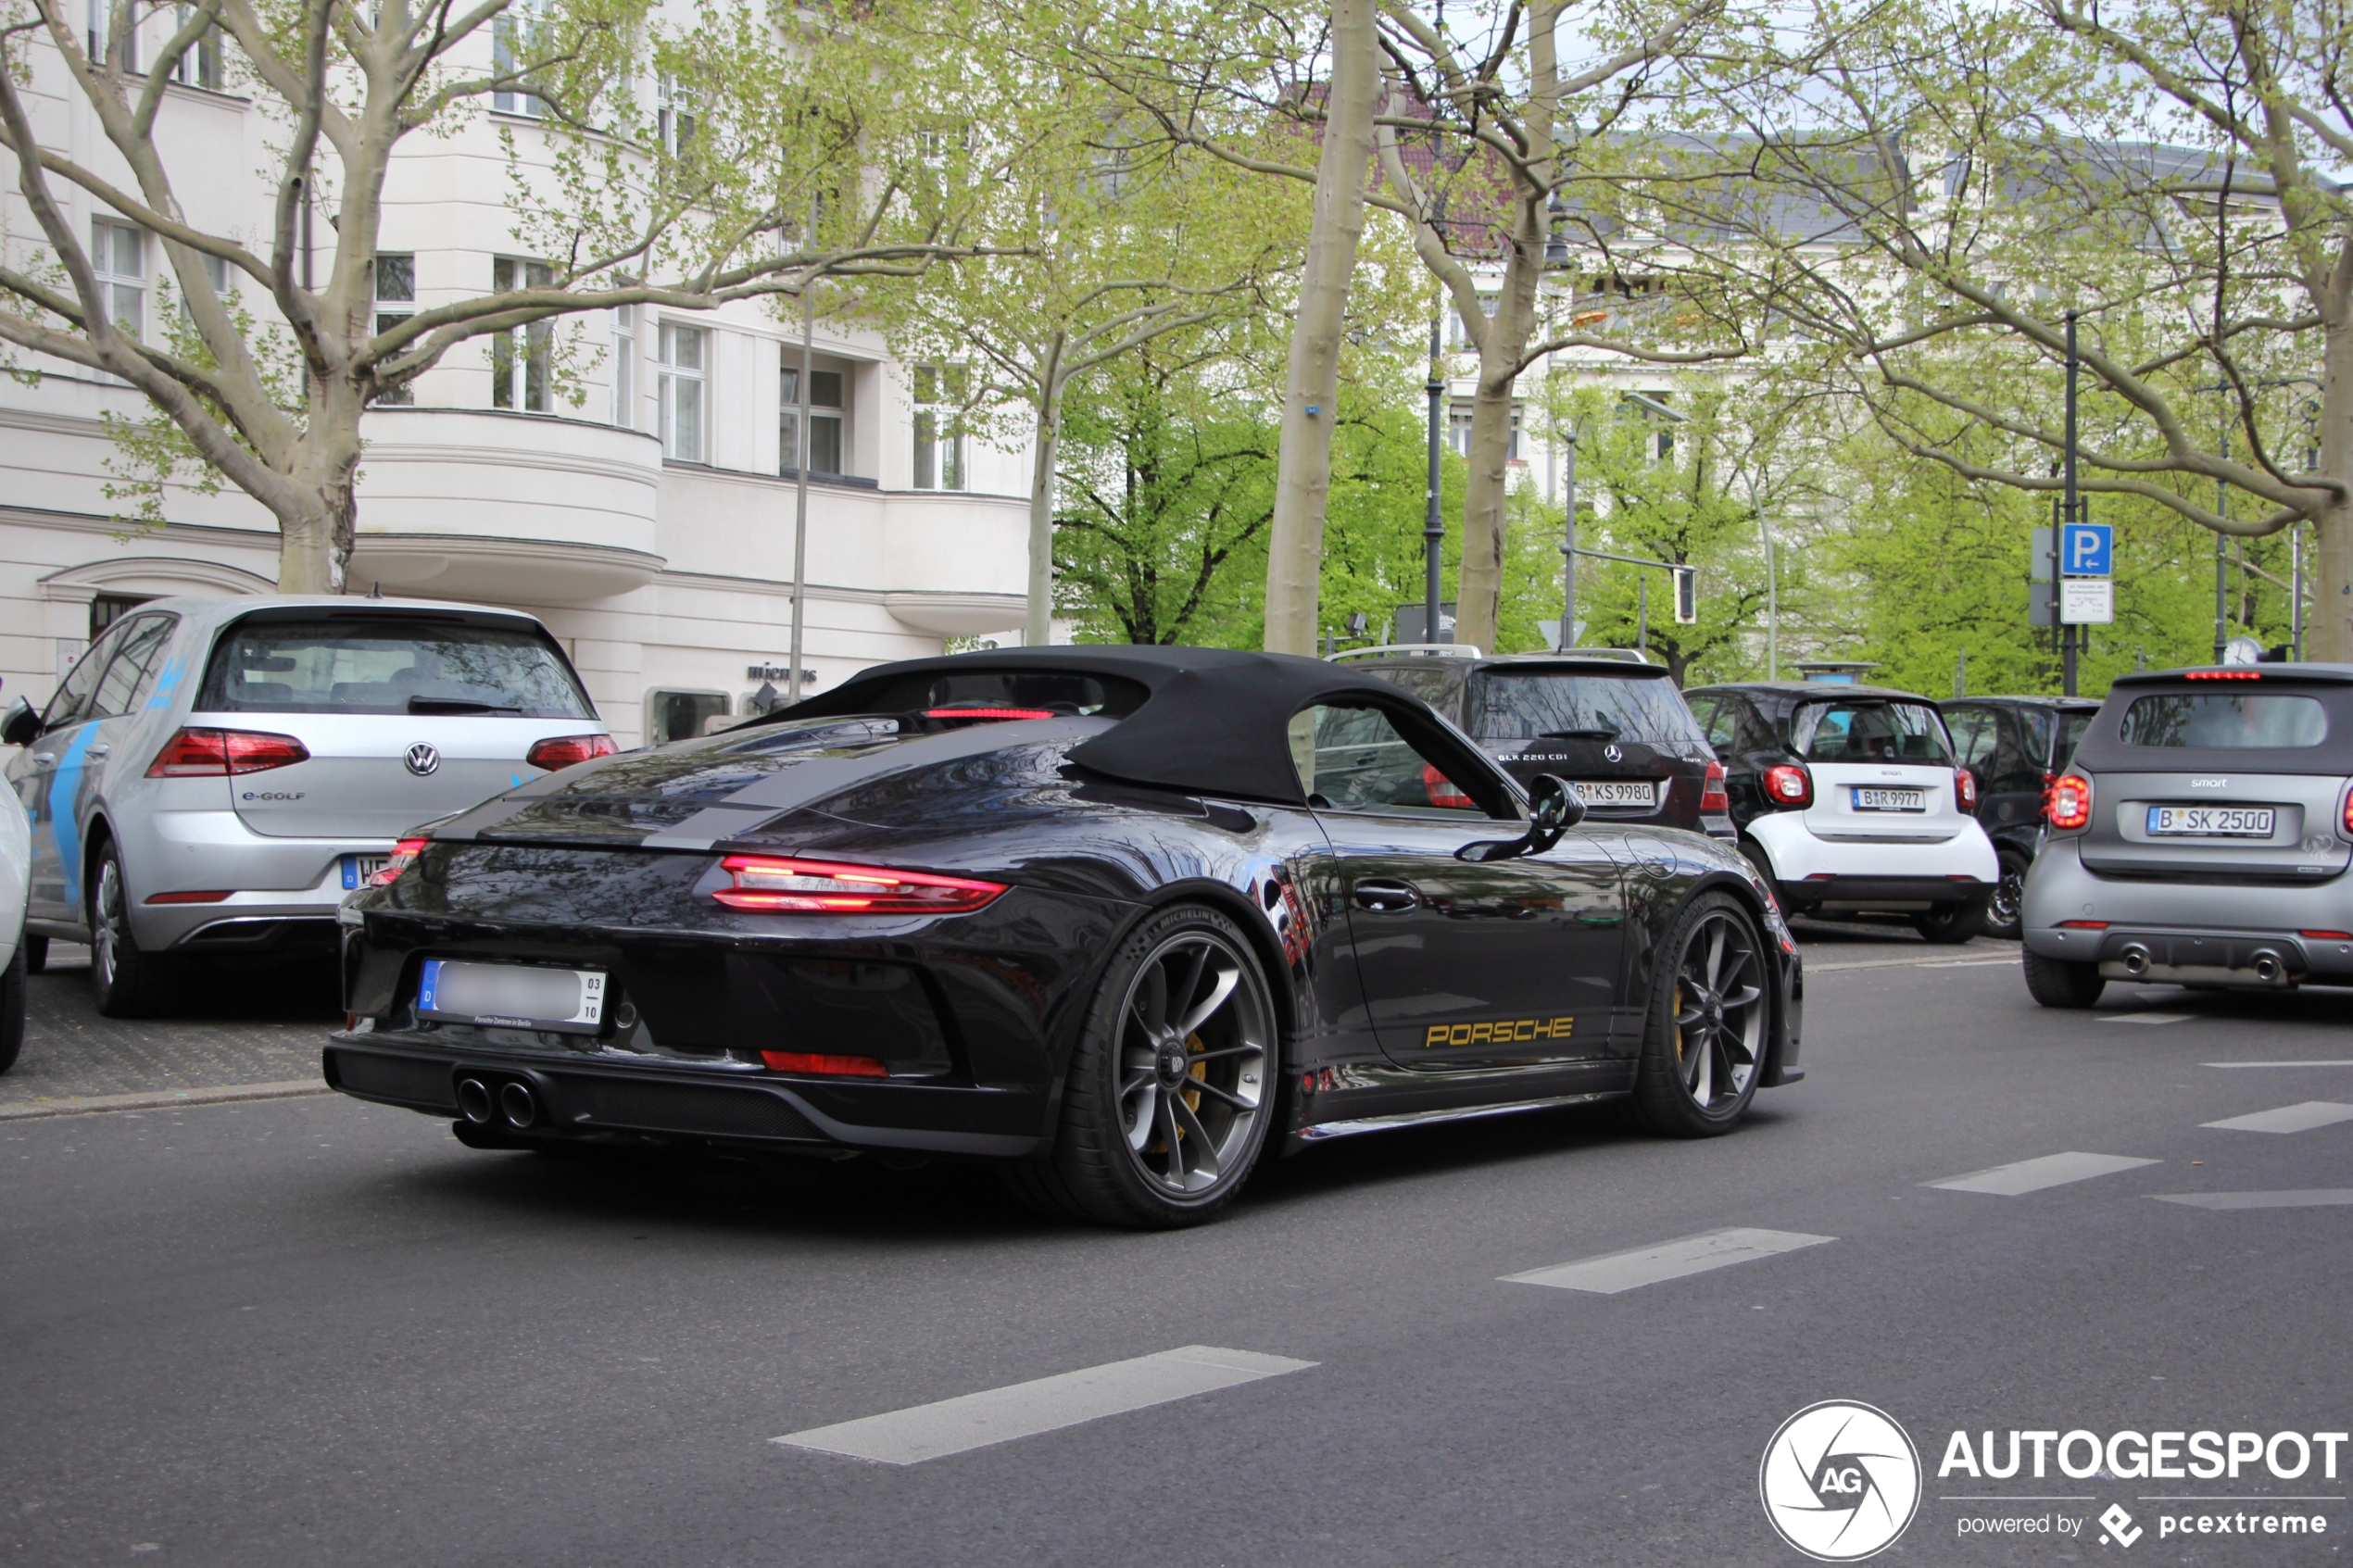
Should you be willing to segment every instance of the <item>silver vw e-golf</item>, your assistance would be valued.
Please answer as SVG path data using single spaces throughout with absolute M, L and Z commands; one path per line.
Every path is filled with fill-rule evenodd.
M 2045 801 L 2050 832 L 2026 879 L 2023 905 L 2026 978 L 2034 998 L 2049 1007 L 2091 1007 L 2110 979 L 2275 989 L 2308 984 L 2353 985 L 2353 665 L 2242 664 L 2120 677 Z
M 17 704 L 0 722 L 0 739 L 18 748 L 4 772 L 31 819 L 27 957 L 38 969 L 51 939 L 90 943 L 96 1005 L 118 1017 L 167 1007 L 194 962 L 208 956 L 334 950 L 336 904 L 384 866 L 406 831 L 555 770 L 615 749 L 561 647 L 528 615 L 436 602 L 318 596 L 157 599 L 123 614 L 93 643 L 42 710 Z

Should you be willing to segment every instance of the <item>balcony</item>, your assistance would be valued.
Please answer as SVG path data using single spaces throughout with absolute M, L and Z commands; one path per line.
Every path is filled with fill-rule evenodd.
M 352 583 L 410 596 L 532 605 L 577 604 L 626 593 L 651 581 L 665 564 L 656 550 L 655 502 L 661 470 L 661 444 L 651 435 L 579 420 L 485 410 L 378 408 L 366 415 Z

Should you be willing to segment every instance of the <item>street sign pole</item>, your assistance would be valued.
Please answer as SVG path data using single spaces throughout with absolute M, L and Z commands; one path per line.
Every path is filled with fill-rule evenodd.
M 2078 397 L 2077 311 L 2066 312 L 2065 469 L 2064 530 L 2082 521 L 2079 513 L 2077 456 L 2077 401 Z M 2078 695 L 2078 633 L 2071 623 L 2061 626 L 2063 695 L 2071 697 Z
M 1433 314 L 1430 341 L 1429 374 L 1426 388 L 1428 398 L 1428 470 L 1425 528 L 1425 585 L 1423 641 L 1434 644 L 1440 640 L 1443 532 L 1441 497 L 1441 401 L 1446 386 L 1441 378 L 1442 310 Z

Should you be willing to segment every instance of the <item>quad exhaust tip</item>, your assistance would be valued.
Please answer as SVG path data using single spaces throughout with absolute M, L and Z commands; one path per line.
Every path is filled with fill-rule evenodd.
M 488 1085 L 480 1078 L 469 1077 L 460 1080 L 456 1087 L 459 1110 L 467 1122 L 477 1126 L 488 1125 L 494 1121 L 496 1113 L 492 1093 Z
M 538 1110 L 535 1096 L 526 1085 L 519 1081 L 510 1081 L 500 1088 L 498 1098 L 499 1110 L 509 1126 L 517 1129 L 529 1128 L 537 1121 Z

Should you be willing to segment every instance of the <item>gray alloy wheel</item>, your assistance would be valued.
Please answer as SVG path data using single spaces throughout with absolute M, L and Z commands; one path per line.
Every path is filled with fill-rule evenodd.
M 0 971 L 0 1073 L 6 1073 L 18 1060 L 26 1029 L 30 937 L 20 935 L 14 953 L 5 971 Z
M 1255 1165 L 1272 1123 L 1280 1044 L 1269 990 L 1247 942 L 1230 921 L 1212 909 L 1179 905 L 1149 917 L 1120 947 L 1101 981 L 1070 1067 L 1057 1146 L 1051 1160 L 1007 1167 L 1007 1179 L 1019 1198 L 1050 1211 L 1137 1228 L 1170 1228 L 1199 1223 L 1232 1198 Z
M 1744 906 L 1726 894 L 1709 892 L 1693 900 L 1678 918 L 1655 954 L 1652 1002 L 1636 1085 L 1636 1101 L 1654 1131 L 1680 1136 L 1714 1136 L 1730 1130 L 1748 1109 L 1769 1040 L 1770 970 L 1757 925 Z
M 91 936 L 90 973 L 94 1003 L 101 1015 L 120 1018 L 150 1016 L 164 1006 L 173 977 L 170 960 L 141 949 L 129 924 L 127 887 L 118 850 L 110 841 L 101 845 L 88 896 L 88 921 Z
M 2003 940 L 2020 940 L 2022 936 L 2022 909 L 2023 885 L 2030 862 L 2014 850 L 2005 849 L 1998 854 L 1998 881 L 1989 904 L 1982 934 Z

